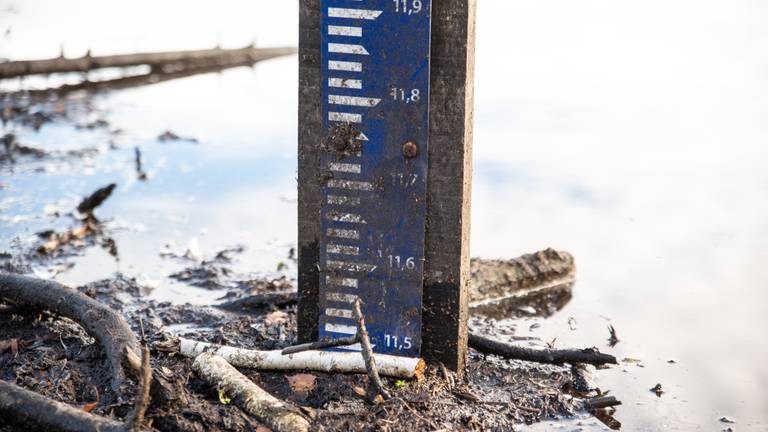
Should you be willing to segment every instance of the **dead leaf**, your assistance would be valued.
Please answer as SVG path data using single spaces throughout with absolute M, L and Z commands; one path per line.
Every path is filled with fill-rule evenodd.
M 316 376 L 311 374 L 297 374 L 286 377 L 291 388 L 298 398 L 305 399 L 311 391 L 314 390 L 316 382 Z
M 18 339 L 13 339 L 7 340 L 0 340 L 0 354 L 7 350 L 11 350 L 11 354 L 14 358 L 18 356 Z
M 98 404 L 98 401 L 96 401 L 91 403 L 85 404 L 82 408 L 81 407 L 82 411 L 90 413 Z
M 288 314 L 283 311 L 277 310 L 266 315 L 265 320 L 265 324 L 270 325 L 275 325 L 287 322 L 290 318 Z
M 358 386 L 353 386 L 352 388 L 355 393 L 359 396 L 361 397 L 365 397 L 366 396 L 366 392 L 362 387 Z

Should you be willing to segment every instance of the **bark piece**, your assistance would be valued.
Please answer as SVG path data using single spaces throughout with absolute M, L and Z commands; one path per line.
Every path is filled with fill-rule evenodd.
M 196 374 L 215 388 L 221 390 L 227 395 L 233 398 L 237 405 L 260 421 L 265 423 L 278 432 L 308 431 L 309 425 L 308 421 L 291 409 L 288 405 L 271 395 L 251 381 L 238 371 L 223 358 L 211 353 L 202 353 L 195 358 L 192 367 Z

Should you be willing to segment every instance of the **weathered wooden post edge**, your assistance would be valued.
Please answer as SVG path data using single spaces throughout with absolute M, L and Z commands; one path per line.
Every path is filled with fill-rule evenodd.
M 469 258 L 472 128 L 473 121 L 475 18 L 476 0 L 432 0 L 432 18 L 429 139 L 424 281 L 422 317 L 422 355 L 429 362 L 441 362 L 452 370 L 461 371 L 465 364 L 467 345 Z M 298 244 L 299 272 L 298 335 L 300 343 L 317 340 L 319 309 L 319 238 L 321 231 L 320 144 L 325 134 L 321 113 L 321 0 L 300 0 L 299 69 L 298 194 Z

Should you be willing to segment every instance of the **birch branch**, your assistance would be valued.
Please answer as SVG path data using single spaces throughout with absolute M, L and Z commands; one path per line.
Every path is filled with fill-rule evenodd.
M 277 399 L 258 386 L 238 371 L 223 358 L 211 353 L 202 353 L 195 358 L 192 367 L 196 374 L 214 388 L 223 390 L 225 394 L 231 397 L 242 409 L 267 425 L 277 432 L 303 432 L 308 430 L 309 424 L 307 420 L 292 410 L 283 402 Z
M 187 357 L 193 358 L 204 352 L 210 352 L 222 357 L 233 366 L 264 370 L 309 370 L 330 373 L 367 373 L 366 364 L 359 352 L 341 352 L 307 351 L 294 354 L 283 355 L 281 350 L 263 351 L 216 345 L 182 338 L 178 338 L 170 343 L 176 345 L 175 350 Z M 427 364 L 421 359 L 402 357 L 380 354 L 373 354 L 380 373 L 386 376 L 401 378 L 422 378 Z

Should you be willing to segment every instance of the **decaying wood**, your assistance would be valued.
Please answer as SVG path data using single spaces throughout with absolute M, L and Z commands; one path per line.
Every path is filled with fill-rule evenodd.
M 366 365 L 360 353 L 348 352 L 307 351 L 294 354 L 284 355 L 280 350 L 268 351 L 261 351 L 225 346 L 219 346 L 208 343 L 181 338 L 175 338 L 164 344 L 167 350 L 176 351 L 187 357 L 193 358 L 204 352 L 210 352 L 220 356 L 234 366 L 263 370 L 310 370 L 331 373 L 367 373 Z M 426 365 L 422 359 L 401 357 L 381 354 L 373 354 L 380 373 L 386 376 L 401 378 L 422 378 Z
M 187 66 L 210 66 L 235 63 L 254 62 L 280 56 L 296 53 L 296 48 L 257 48 L 253 46 L 248 46 L 240 49 L 224 49 L 218 48 L 199 50 L 128 54 L 105 56 L 92 56 L 88 54 L 82 57 L 69 59 L 61 57 L 52 59 L 15 61 L 0 63 L 0 79 L 31 75 L 73 72 L 85 72 L 97 69 L 111 67 L 124 67 L 146 65 L 156 68 L 179 64 Z
M 123 317 L 107 306 L 59 283 L 10 274 L 0 274 L 0 300 L 7 301 L 21 307 L 48 311 L 71 319 L 81 325 L 89 334 L 97 339 L 103 348 L 109 364 L 112 375 L 112 390 L 119 394 L 126 376 L 123 366 L 126 350 L 139 352 L 138 341 Z
M 82 410 L 48 398 L 8 382 L 0 380 L 0 421 L 4 418 L 12 418 L 16 423 L 25 425 L 26 427 L 37 426 L 35 430 L 57 432 L 76 432 L 89 431 L 112 432 L 125 432 L 126 428 L 123 423 L 101 417 Z
M 308 430 L 309 424 L 307 420 L 283 402 L 274 397 L 258 386 L 238 371 L 223 358 L 211 353 L 202 353 L 195 358 L 192 367 L 196 374 L 214 388 L 221 390 L 245 411 L 278 432 L 300 432 Z
M 573 256 L 566 252 L 558 251 L 551 248 L 531 254 L 527 254 L 511 260 L 495 260 L 473 259 L 471 263 L 470 305 L 475 306 L 490 301 L 495 301 L 506 298 L 526 294 L 534 290 L 540 291 L 563 285 L 572 284 L 575 278 L 575 266 Z
M 314 342 L 291 346 L 286 348 L 280 352 L 284 355 L 293 354 L 306 351 L 314 350 L 318 350 L 336 347 L 350 346 L 359 343 L 359 339 L 357 335 L 335 339 L 330 339 Z
M 581 349 L 534 349 L 516 346 L 498 341 L 474 334 L 470 333 L 469 338 L 469 346 L 478 351 L 488 354 L 492 354 L 501 356 L 505 358 L 560 365 L 566 363 L 572 364 L 579 363 L 591 364 L 597 366 L 607 364 L 617 364 L 616 358 L 612 355 L 601 353 L 595 348 Z

